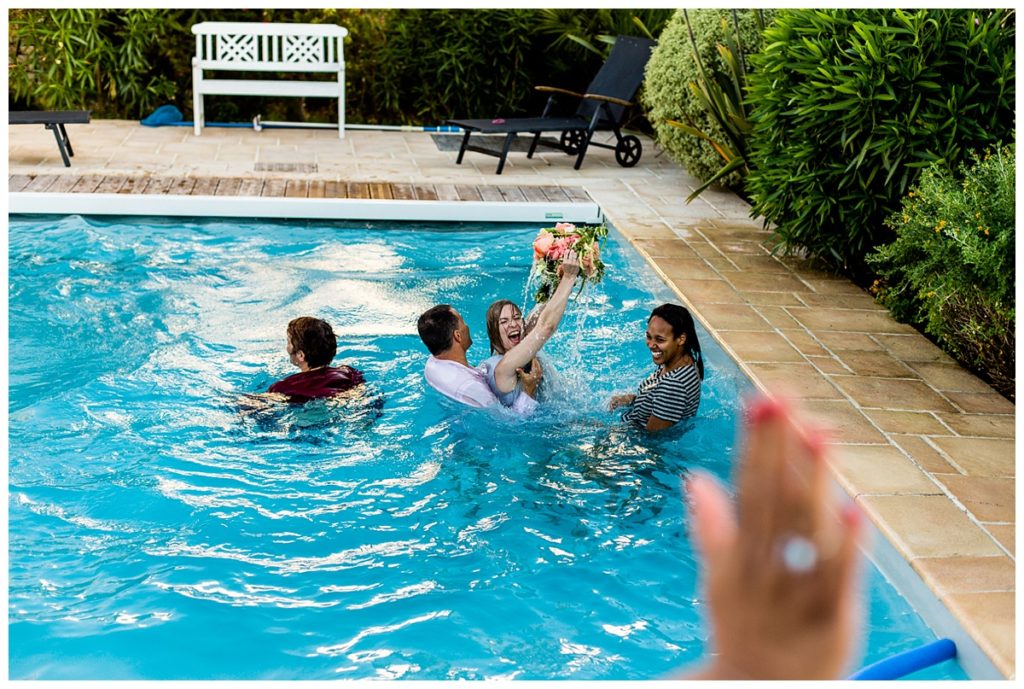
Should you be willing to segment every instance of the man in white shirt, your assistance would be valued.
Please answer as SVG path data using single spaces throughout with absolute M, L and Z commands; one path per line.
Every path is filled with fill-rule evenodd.
M 425 379 L 435 389 L 450 398 L 473 407 L 485 407 L 500 406 L 500 402 L 488 385 L 486 375 L 482 370 L 470 367 L 467 358 L 467 352 L 472 343 L 469 329 L 463 318 L 451 305 L 442 304 L 433 307 L 420 316 L 417 327 L 420 337 L 431 353 L 424 370 Z M 520 395 L 511 409 L 521 414 L 529 414 L 536 406 L 534 396 L 542 375 L 539 365 L 535 365 L 530 373 L 517 371 L 526 395 Z

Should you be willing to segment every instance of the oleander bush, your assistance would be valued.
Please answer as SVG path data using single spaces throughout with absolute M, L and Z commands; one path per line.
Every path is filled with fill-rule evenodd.
M 696 137 L 668 124 L 667 120 L 677 120 L 689 123 L 718 141 L 726 139 L 723 130 L 690 89 L 690 84 L 701 79 L 701 70 L 694 58 L 693 43 L 697 46 L 696 54 L 707 70 L 710 78 L 729 79 L 728 70 L 716 46 L 725 45 L 738 26 L 739 47 L 744 59 L 760 50 L 763 46 L 761 25 L 769 23 L 776 10 L 748 10 L 734 11 L 723 9 L 696 9 L 687 12 L 693 32 L 692 43 L 682 9 L 676 12 L 661 33 L 658 44 L 647 67 L 642 98 L 659 144 L 678 162 L 692 174 L 706 182 L 723 167 L 723 158 L 706 140 Z M 735 172 L 719 181 L 734 187 L 740 182 L 740 174 Z
M 820 256 L 862 283 L 870 282 L 864 258 L 872 248 L 893 238 L 884 222 L 926 167 L 935 162 L 952 169 L 973 150 L 1013 138 L 1015 87 L 1015 22 L 1013 10 L 781 9 L 765 32 L 763 52 L 751 58 L 755 68 L 748 80 L 753 123 L 751 163 L 746 189 L 753 202 L 753 213 L 774 224 L 781 246 Z
M 939 163 L 927 168 L 903 200 L 901 209 L 886 219 L 886 225 L 897 235 L 894 242 L 879 248 L 867 258 L 881 276 L 872 289 L 897 318 L 920 327 L 963 364 L 985 377 L 1004 395 L 1014 400 L 1015 374 L 1015 148 L 1008 146 L 973 155 L 969 164 L 962 164 L 955 175 Z

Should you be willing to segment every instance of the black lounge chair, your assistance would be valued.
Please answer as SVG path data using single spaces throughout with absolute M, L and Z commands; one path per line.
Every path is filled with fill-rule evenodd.
M 536 86 L 535 90 L 551 94 L 540 117 L 501 119 L 453 119 L 445 122 L 465 130 L 457 161 L 461 165 L 465 151 L 474 151 L 500 158 L 495 174 L 501 174 L 512 142 L 518 133 L 534 134 L 527 156 L 531 159 L 538 144 L 556 148 L 576 157 L 575 169 L 579 169 L 590 145 L 614 150 L 616 160 L 622 167 L 632 167 L 639 161 L 642 151 L 641 141 L 633 135 L 622 136 L 619 126 L 643 80 L 644 72 L 655 42 L 645 38 L 619 35 L 606 61 L 583 94 L 548 86 Z M 500 151 L 469 144 L 473 132 L 484 134 L 505 134 L 504 145 Z M 566 95 L 580 100 L 574 115 L 569 117 L 552 116 L 556 95 Z M 615 145 L 598 143 L 593 140 L 594 131 L 612 129 L 616 138 Z M 547 132 L 561 132 L 559 142 L 542 141 L 541 134 Z
M 54 133 L 65 167 L 70 167 L 70 161 L 69 156 L 75 155 L 65 128 L 65 124 L 90 123 L 90 111 L 10 111 L 9 116 L 9 125 L 32 124 L 42 124 Z

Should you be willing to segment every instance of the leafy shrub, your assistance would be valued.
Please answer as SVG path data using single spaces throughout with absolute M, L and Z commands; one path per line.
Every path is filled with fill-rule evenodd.
M 858 278 L 865 277 L 864 257 L 871 248 L 892 238 L 881 222 L 898 207 L 899 200 L 925 167 L 935 161 L 952 168 L 971 150 L 1012 138 L 1014 123 L 1015 26 L 1012 10 L 973 10 L 803 9 L 780 11 L 765 32 L 765 51 L 751 60 L 757 69 L 749 77 L 749 102 L 753 104 L 752 167 L 746 189 L 753 201 L 753 212 L 774 224 L 783 246 L 798 247 L 829 260 Z
M 174 33 L 184 30 L 177 20 L 181 12 L 150 9 L 121 11 L 67 9 L 11 10 L 9 17 L 9 97 L 16 104 L 44 109 L 75 109 L 90 108 L 109 116 L 132 116 L 172 99 L 177 87 L 173 76 L 155 66 L 165 62 L 164 45 Z
M 389 36 L 380 49 L 378 71 L 373 86 L 379 110 L 412 122 L 437 122 L 448 117 L 488 117 L 518 113 L 528 99 L 533 85 L 530 72 L 543 52 L 534 49 L 533 11 L 510 9 L 464 10 L 444 9 L 440 10 L 398 10 L 389 25 Z
M 725 133 L 692 92 L 688 84 L 700 79 L 700 70 L 694 58 L 694 52 L 682 9 L 671 18 L 660 35 L 658 44 L 647 67 L 642 98 L 659 143 L 676 160 L 692 174 L 703 180 L 709 180 L 723 165 L 723 158 L 709 143 L 668 124 L 669 119 L 688 122 L 718 141 L 726 140 Z M 699 58 L 708 70 L 710 78 L 729 79 L 728 69 L 715 47 L 727 43 L 727 35 L 734 31 L 733 11 L 721 9 L 688 10 Z M 736 11 L 735 21 L 738 25 L 741 50 L 745 57 L 758 52 L 762 47 L 761 29 L 755 11 Z M 733 173 L 721 181 L 733 186 L 740 181 L 739 173 Z M 762 11 L 763 22 L 769 22 L 775 10 Z
M 191 117 L 191 58 L 195 51 L 191 25 L 203 21 L 336 23 L 350 30 L 345 42 L 347 119 L 357 123 L 435 124 L 448 117 L 522 113 L 543 103 L 531 90 L 538 83 L 563 85 L 583 70 L 573 44 L 552 50 L 550 38 L 538 37 L 537 24 L 542 19 L 538 11 L 517 9 L 465 10 L 325 9 L 214 9 L 168 10 L 148 9 L 104 10 L 11 10 L 9 26 L 9 103 L 16 108 L 90 108 L 95 117 L 141 118 L 163 103 L 174 103 Z M 211 97 L 206 98 L 207 121 L 246 121 L 259 112 L 267 119 L 299 119 L 333 121 L 337 104 L 326 98 Z M 567 10 L 585 16 L 589 10 Z
M 922 327 L 961 363 L 987 377 L 1002 394 L 1014 398 L 1015 328 L 1015 152 L 1012 146 L 985 153 L 981 160 L 974 154 L 971 166 L 961 165 L 958 178 L 940 164 L 927 168 L 904 200 L 902 209 L 886 219 L 886 225 L 896 233 L 896 241 L 880 248 L 867 259 L 878 268 L 883 280 L 875 283 L 879 298 L 896 317 Z

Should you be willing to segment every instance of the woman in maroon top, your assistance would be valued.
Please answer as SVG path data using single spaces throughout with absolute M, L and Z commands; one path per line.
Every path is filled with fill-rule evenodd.
M 333 367 L 329 366 L 337 351 L 336 337 L 330 324 L 320 319 L 309 317 L 300 317 L 291 321 L 287 328 L 287 350 L 292 364 L 299 368 L 300 372 L 287 377 L 271 385 L 267 392 L 285 394 L 290 402 L 303 403 L 315 398 L 328 397 L 342 393 L 364 382 L 364 375 L 358 370 L 348 366 Z

